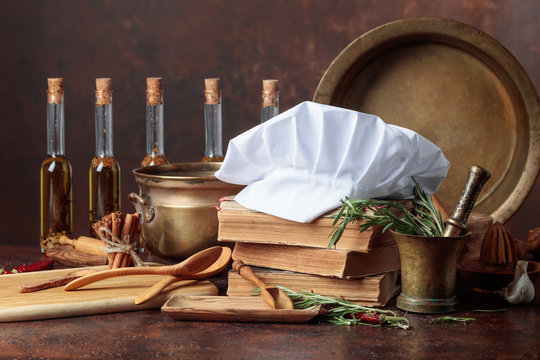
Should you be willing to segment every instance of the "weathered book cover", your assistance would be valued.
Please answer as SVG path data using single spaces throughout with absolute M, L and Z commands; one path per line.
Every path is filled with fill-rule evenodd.
M 301 246 L 326 249 L 330 241 L 334 218 L 332 216 L 337 214 L 337 210 L 325 214 L 309 223 L 299 223 L 252 210 L 246 209 L 232 199 L 228 199 L 221 202 L 218 214 L 219 223 L 218 240 L 226 242 L 244 242 L 266 244 Z M 350 250 L 360 252 L 366 252 L 373 248 L 396 244 L 389 231 L 382 233 L 381 226 L 376 226 L 365 232 L 360 232 L 358 228 L 359 222 L 353 222 L 344 231 L 335 248 L 339 250 Z
M 311 291 L 320 295 L 334 297 L 341 297 L 359 304 L 370 306 L 383 306 L 400 290 L 399 277 L 399 271 L 393 271 L 386 273 L 365 277 L 358 279 L 340 279 L 280 270 L 275 270 L 263 268 L 253 267 L 255 274 L 266 284 L 283 286 L 294 291 L 304 290 L 305 291 Z M 232 270 L 228 273 L 228 286 L 227 295 L 232 296 L 246 296 L 253 295 L 258 287 L 250 281 L 243 278 L 236 272 Z
M 309 274 L 342 278 L 357 278 L 396 270 L 400 270 L 400 260 L 397 245 L 375 248 L 365 252 L 315 248 L 311 247 L 264 244 L 236 242 L 232 256 L 234 260 L 238 259 L 249 265 L 274 269 L 294 271 Z

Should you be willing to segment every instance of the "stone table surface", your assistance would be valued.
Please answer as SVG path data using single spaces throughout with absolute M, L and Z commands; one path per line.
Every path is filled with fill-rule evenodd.
M 157 310 L 149 310 L 36 321 L 2 323 L 0 327 L 0 359 L 7 359 L 140 359 L 163 358 L 188 359 L 390 359 L 398 358 L 423 359 L 540 359 L 540 281 L 535 281 L 536 295 L 532 305 L 509 305 L 493 295 L 480 294 L 469 291 L 460 283 L 459 290 L 460 308 L 453 316 L 474 317 L 475 321 L 466 326 L 460 323 L 428 324 L 438 315 L 406 314 L 395 307 L 395 299 L 387 306 L 410 319 L 411 330 L 361 326 L 338 326 L 326 323 L 288 324 L 176 321 Z M 0 245 L 0 265 L 9 268 L 24 263 L 34 262 L 42 258 L 36 247 Z M 222 274 L 213 280 L 223 292 L 226 280 Z M 508 309 L 503 312 L 478 312 L 474 309 L 501 309 Z

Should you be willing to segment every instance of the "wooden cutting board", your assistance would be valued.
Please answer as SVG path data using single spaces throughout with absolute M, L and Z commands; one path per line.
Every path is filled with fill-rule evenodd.
M 201 281 L 191 285 L 183 287 L 177 283 L 172 285 L 154 299 L 139 305 L 134 304 L 134 299 L 146 289 L 162 279 L 162 275 L 146 275 L 124 276 L 103 280 L 74 291 L 64 291 L 63 286 L 30 293 L 18 293 L 19 286 L 63 276 L 82 268 L 54 270 L 0 276 L 0 322 L 34 320 L 129 311 L 156 308 L 160 308 L 172 295 L 217 295 L 218 291 L 217 287 L 208 281 Z M 107 269 L 106 265 L 88 268 L 99 270 Z

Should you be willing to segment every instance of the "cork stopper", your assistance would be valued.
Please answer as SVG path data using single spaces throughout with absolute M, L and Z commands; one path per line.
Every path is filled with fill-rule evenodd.
M 278 80 L 272 79 L 263 79 L 262 102 L 262 106 L 265 107 L 273 106 L 277 106 L 278 97 L 279 93 L 278 84 Z
M 264 80 L 263 81 L 263 91 L 274 92 L 278 91 L 278 80 L 272 79 L 266 79 Z
M 163 93 L 162 84 L 162 77 L 147 77 L 147 88 L 146 93 L 147 101 L 147 105 L 153 105 L 162 104 L 163 99 L 162 98 Z
M 219 104 L 220 102 L 221 89 L 220 88 L 220 78 L 207 78 L 204 80 L 205 84 L 205 88 L 204 92 L 205 96 L 205 103 L 208 104 Z
M 95 93 L 96 99 L 96 105 L 100 106 L 105 105 L 111 104 L 112 100 L 111 78 L 96 78 L 96 89 Z
M 96 81 L 96 90 L 99 91 L 111 91 L 111 78 L 97 78 Z
M 162 90 L 162 78 L 160 77 L 149 77 L 145 80 L 147 80 L 147 89 L 148 91 L 161 92 Z
M 61 98 L 63 93 L 63 78 L 48 78 L 48 86 L 47 95 L 48 103 L 55 104 L 57 104 L 61 102 Z

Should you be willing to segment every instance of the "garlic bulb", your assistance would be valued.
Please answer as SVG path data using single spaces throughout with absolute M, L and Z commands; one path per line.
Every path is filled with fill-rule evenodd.
M 534 286 L 527 273 L 528 262 L 520 260 L 516 264 L 514 280 L 506 287 L 496 292 L 500 295 L 508 302 L 512 304 L 526 303 L 530 303 L 534 299 L 535 291 Z

